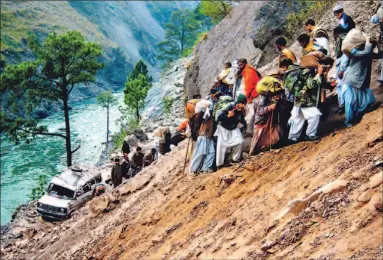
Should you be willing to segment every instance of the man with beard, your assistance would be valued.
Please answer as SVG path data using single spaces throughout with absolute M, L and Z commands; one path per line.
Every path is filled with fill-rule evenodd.
M 242 76 L 242 82 L 243 88 L 242 86 L 239 92 L 245 96 L 246 100 L 245 107 L 246 105 L 246 114 L 245 119 L 247 123 L 247 132 L 248 137 L 253 135 L 254 119 L 254 110 L 253 101 L 258 95 L 256 88 L 257 84 L 261 78 L 261 76 L 254 67 L 249 64 L 246 59 L 242 58 L 237 61 L 240 72 Z

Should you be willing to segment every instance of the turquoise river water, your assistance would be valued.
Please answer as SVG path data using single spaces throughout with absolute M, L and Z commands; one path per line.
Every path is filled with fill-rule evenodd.
M 66 164 L 65 145 L 64 139 L 59 137 L 48 137 L 37 137 L 34 141 L 29 144 L 14 145 L 3 136 L 1 140 L 1 225 L 8 223 L 12 214 L 18 205 L 28 202 L 31 191 L 37 184 L 39 174 L 46 174 L 48 182 L 55 175 L 65 169 Z M 73 163 L 94 164 L 98 161 L 105 144 L 101 144 L 106 141 L 106 110 L 96 104 L 95 98 L 72 104 L 72 108 L 70 114 L 72 137 L 72 147 L 76 148 L 79 143 L 82 147 L 74 154 Z M 64 127 L 63 111 L 57 113 L 43 120 L 42 124 L 47 125 L 50 132 L 57 132 Z M 122 95 L 116 95 L 118 102 L 110 109 L 110 130 L 112 134 L 119 130 L 119 126 L 116 122 L 120 115 L 118 107 L 122 102 Z

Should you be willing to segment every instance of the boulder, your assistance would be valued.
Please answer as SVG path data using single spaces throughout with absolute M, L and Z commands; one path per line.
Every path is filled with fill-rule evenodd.
M 322 187 L 322 188 L 319 190 L 325 194 L 331 194 L 345 190 L 347 186 L 348 182 L 345 180 L 336 180 L 332 182 Z
M 129 135 L 123 140 L 125 141 L 131 146 L 132 146 L 136 147 L 138 144 L 138 140 L 136 136 L 134 135 Z
M 134 134 L 135 137 L 140 141 L 147 141 L 148 139 L 148 137 L 146 133 L 141 129 L 135 129 L 133 134 Z
M 360 202 L 366 203 L 369 202 L 371 198 L 374 194 L 374 190 L 368 190 L 362 193 L 358 196 L 357 201 Z
M 369 207 L 371 207 L 371 208 L 379 211 L 383 211 L 382 200 L 382 195 L 381 193 L 377 193 L 373 195 L 369 203 Z
M 383 183 L 383 173 L 381 172 L 376 174 L 370 178 L 369 183 L 368 185 L 370 189 L 376 188 L 377 187 L 381 184 Z
M 270 249 L 278 243 L 275 241 L 266 241 L 266 242 L 262 244 L 261 249 L 262 251 L 266 251 Z

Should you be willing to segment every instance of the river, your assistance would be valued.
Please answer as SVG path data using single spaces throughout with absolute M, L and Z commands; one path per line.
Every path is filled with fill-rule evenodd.
M 65 139 L 58 137 L 39 136 L 29 144 L 14 145 L 4 137 L 1 140 L 1 225 L 8 223 L 14 210 L 20 205 L 28 201 L 32 189 L 37 186 L 38 176 L 45 173 L 48 181 L 55 175 L 66 168 Z M 101 144 L 106 141 L 106 110 L 96 104 L 95 98 L 72 104 L 72 109 L 70 112 L 70 119 L 72 135 L 72 147 L 76 148 L 79 143 L 82 147 L 74 154 L 73 163 L 78 163 L 95 164 L 99 159 L 105 145 Z M 42 125 L 47 125 L 50 132 L 57 132 L 64 127 L 64 117 L 61 111 L 41 121 Z M 122 94 L 116 94 L 118 101 L 110 110 L 110 129 L 111 133 L 116 133 L 120 127 L 116 120 L 121 116 L 118 107 L 123 103 L 123 98 Z

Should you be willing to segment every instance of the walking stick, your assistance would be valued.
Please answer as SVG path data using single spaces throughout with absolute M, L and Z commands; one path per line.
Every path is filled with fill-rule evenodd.
M 271 143 L 272 128 L 273 114 L 274 110 L 272 110 L 272 114 L 270 122 L 270 129 L 269 133 L 270 145 L 270 153 L 272 149 L 271 150 L 272 143 L 271 145 L 272 141 Z
M 189 149 L 190 141 L 191 138 L 189 136 L 188 141 L 187 147 L 186 151 L 184 165 L 183 169 L 183 173 L 185 173 L 185 170 L 187 162 L 188 153 Z

